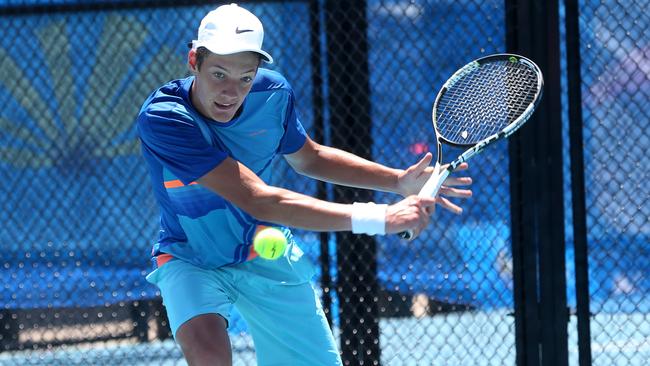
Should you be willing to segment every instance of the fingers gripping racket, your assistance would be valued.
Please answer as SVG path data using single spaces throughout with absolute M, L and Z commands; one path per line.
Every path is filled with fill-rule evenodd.
M 489 145 L 512 134 L 528 120 L 541 98 L 543 86 L 543 76 L 537 65 L 525 57 L 513 54 L 495 54 L 472 61 L 454 73 L 444 84 L 438 94 L 433 105 L 432 118 L 436 138 L 437 158 L 432 175 L 421 189 L 418 195 L 422 197 L 434 197 L 447 177 L 461 164 L 485 149 Z M 460 147 L 469 148 L 446 167 L 442 169 L 442 143 Z M 413 231 L 409 230 L 398 234 L 405 239 L 412 239 Z

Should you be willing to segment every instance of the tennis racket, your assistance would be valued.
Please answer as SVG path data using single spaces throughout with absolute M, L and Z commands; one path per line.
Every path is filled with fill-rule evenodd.
M 447 177 L 461 164 L 482 151 L 489 145 L 499 140 L 507 138 L 518 129 L 528 120 L 541 98 L 543 86 L 543 76 L 537 65 L 527 58 L 513 54 L 494 54 L 474 60 L 457 71 L 447 80 L 438 93 L 433 106 L 432 119 L 436 136 L 437 158 L 432 175 L 421 189 L 418 195 L 422 197 L 434 197 Z M 442 170 L 442 143 L 468 149 Z M 411 239 L 414 231 L 408 230 L 398 234 L 405 239 Z

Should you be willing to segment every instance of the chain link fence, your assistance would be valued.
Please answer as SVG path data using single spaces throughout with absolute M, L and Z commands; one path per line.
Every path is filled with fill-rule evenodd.
M 589 291 L 591 319 L 591 344 L 594 364 L 603 365 L 621 364 L 630 365 L 646 365 L 650 357 L 650 234 L 650 186 L 646 183 L 650 169 L 650 49 L 648 1 L 640 0 L 634 1 L 621 0 L 617 1 L 581 1 L 579 22 L 582 83 L 582 102 L 586 193 L 588 258 L 589 262 Z
M 150 269 L 149 253 L 158 231 L 157 213 L 133 122 L 144 99 L 161 83 L 188 75 L 185 64 L 187 40 L 194 39 L 199 20 L 217 4 L 205 2 L 150 2 L 12 1 L 0 4 L 0 174 L 3 178 L 0 241 L 0 364 L 184 364 L 179 348 L 173 343 L 157 289 L 143 279 Z M 365 2 L 299 1 L 239 2 L 261 18 L 266 31 L 265 44 L 277 61 L 270 67 L 283 73 L 295 88 L 301 120 L 312 137 L 328 144 L 345 145 L 391 167 L 404 168 L 414 163 L 433 146 L 434 136 L 430 124 L 432 99 L 450 74 L 468 61 L 487 54 L 506 51 L 505 6 L 501 0 L 419 1 L 374 0 Z M 512 255 L 510 245 L 510 206 L 507 146 L 504 142 L 471 162 L 475 197 L 466 203 L 463 217 L 439 211 L 428 230 L 412 244 L 391 236 L 368 238 L 295 231 L 307 255 L 322 266 L 316 278 L 335 334 L 345 347 L 351 334 L 368 332 L 366 325 L 351 321 L 370 313 L 378 333 L 358 345 L 358 353 L 377 346 L 382 365 L 515 365 Z M 583 1 L 580 6 L 586 182 L 589 237 L 590 287 L 594 365 L 640 364 L 650 356 L 650 282 L 648 185 L 650 72 L 647 1 Z M 396 202 L 397 195 L 342 190 L 296 175 L 281 159 L 275 166 L 274 184 L 329 199 Z M 236 365 L 255 365 L 253 344 L 243 319 L 234 313 L 230 329 Z M 360 111 L 357 119 L 337 123 L 333 84 L 355 88 L 363 98 L 343 101 L 351 114 Z M 333 45 L 347 35 L 346 52 L 362 55 L 354 69 L 333 71 Z M 363 38 L 341 24 L 365 19 Z M 370 299 L 360 306 L 349 305 L 357 292 Z M 575 299 L 568 260 L 569 302 Z M 350 258 L 345 246 L 361 248 L 356 259 Z M 366 290 L 358 287 L 369 273 L 372 277 Z M 444 155 L 449 159 L 460 151 L 445 148 Z

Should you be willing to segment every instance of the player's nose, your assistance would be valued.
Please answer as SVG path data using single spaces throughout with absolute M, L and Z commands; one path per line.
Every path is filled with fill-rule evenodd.
M 228 82 L 224 82 L 219 92 L 219 93 L 221 97 L 229 98 L 233 99 L 230 101 L 236 101 L 240 94 L 239 87 L 236 82 L 230 81 L 226 81 Z

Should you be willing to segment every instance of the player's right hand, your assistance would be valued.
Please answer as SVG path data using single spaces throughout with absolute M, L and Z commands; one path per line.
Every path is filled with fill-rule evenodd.
M 428 197 L 419 197 L 415 195 L 411 195 L 401 201 L 387 207 L 386 216 L 386 233 L 399 233 L 408 230 L 413 230 L 414 235 L 413 238 L 418 236 L 421 231 L 427 226 L 431 215 L 435 212 L 435 206 L 438 198 Z

